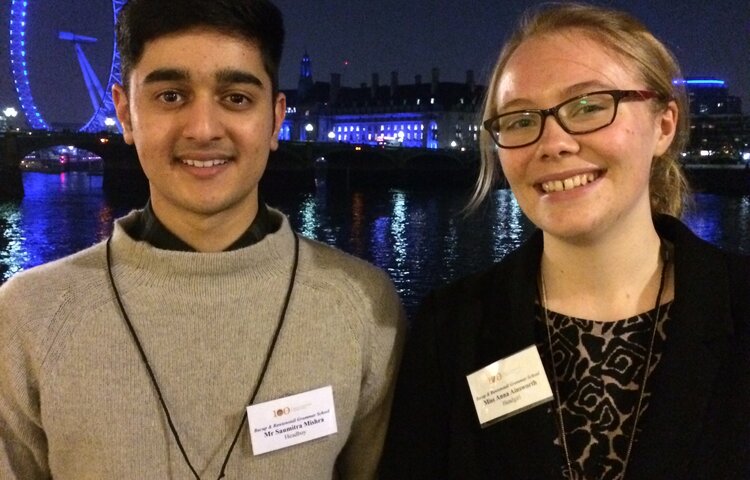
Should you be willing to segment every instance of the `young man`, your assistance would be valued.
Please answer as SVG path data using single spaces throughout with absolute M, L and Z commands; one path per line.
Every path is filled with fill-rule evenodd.
M 374 478 L 389 413 L 393 375 L 401 347 L 402 309 L 387 275 L 368 264 L 310 240 L 297 237 L 282 214 L 258 201 L 258 184 L 284 118 L 285 99 L 278 89 L 277 73 L 283 42 L 282 14 L 268 0 L 132 0 L 122 9 L 117 26 L 124 83 L 112 91 L 126 141 L 134 144 L 150 184 L 150 204 L 117 221 L 112 238 L 83 252 L 15 276 L 0 289 L 0 479 L 89 479 L 244 478 L 272 479 Z

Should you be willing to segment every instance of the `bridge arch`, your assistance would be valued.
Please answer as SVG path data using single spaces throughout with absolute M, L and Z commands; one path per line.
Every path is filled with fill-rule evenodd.
M 13 152 L 5 162 L 11 165 L 18 165 L 24 157 L 36 151 L 58 146 L 70 146 L 91 152 L 99 156 L 104 160 L 116 161 L 122 159 L 117 156 L 122 154 L 121 144 L 124 144 L 119 136 L 111 135 L 63 135 L 50 133 L 48 134 L 39 134 L 28 136 L 21 134 L 16 136 L 14 148 L 9 150 Z M 128 145 L 124 149 L 131 149 Z

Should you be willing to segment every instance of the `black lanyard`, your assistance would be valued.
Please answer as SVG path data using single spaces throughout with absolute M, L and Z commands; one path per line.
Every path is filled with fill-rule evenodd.
M 115 282 L 112 270 L 111 245 L 112 235 L 106 241 L 106 260 L 109 279 L 122 316 L 125 321 L 145 367 L 150 377 L 155 390 L 173 436 L 184 459 L 196 479 L 200 480 L 200 476 L 192 465 L 181 441 L 151 366 L 141 343 L 125 309 Z M 284 303 L 274 335 L 268 348 L 258 381 L 247 405 L 253 405 L 264 378 L 275 348 L 286 314 L 295 282 L 298 267 L 299 251 L 299 238 L 294 232 L 294 257 L 291 275 Z M 247 414 L 245 410 L 232 442 L 228 450 L 217 479 L 224 479 L 226 467 L 244 425 Z

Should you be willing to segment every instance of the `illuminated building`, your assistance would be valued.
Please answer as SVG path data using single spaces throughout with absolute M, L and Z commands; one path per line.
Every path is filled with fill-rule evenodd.
M 750 161 L 750 132 L 748 128 L 748 119 L 742 115 L 741 98 L 729 94 L 728 87 L 724 81 L 713 77 L 688 77 L 683 81 L 689 97 L 690 107 L 691 136 L 686 158 L 688 162 L 706 163 L 710 161 L 726 162 Z
M 728 89 L 726 83 L 722 80 L 715 78 L 701 78 L 687 77 L 684 82 L 690 101 L 690 112 L 692 116 L 703 115 L 742 115 L 741 98 L 729 95 Z
M 478 119 L 485 88 L 475 84 L 473 71 L 467 71 L 465 83 L 440 81 L 438 68 L 433 68 L 429 82 L 422 82 L 422 75 L 417 75 L 412 84 L 400 84 L 397 72 L 391 72 L 390 84 L 381 85 L 379 75 L 373 72 L 370 85 L 364 83 L 354 88 L 342 86 L 340 74 L 331 74 L 330 82 L 313 82 L 310 57 L 305 53 L 302 59 L 298 89 L 284 91 L 287 97 L 287 116 L 280 133 L 280 140 L 354 143 L 366 145 L 394 145 L 406 147 L 435 149 L 440 148 L 476 148 L 480 127 Z

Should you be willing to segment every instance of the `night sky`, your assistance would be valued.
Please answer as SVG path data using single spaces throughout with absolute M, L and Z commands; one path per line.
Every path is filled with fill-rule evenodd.
M 389 84 L 391 71 L 398 71 L 400 84 L 413 83 L 416 73 L 429 82 L 432 67 L 439 67 L 441 80 L 463 82 L 468 69 L 474 69 L 477 83 L 484 83 L 502 43 L 520 13 L 537 1 L 505 0 L 486 1 L 466 0 L 276 0 L 285 15 L 287 39 L 281 74 L 281 88 L 296 88 L 300 59 L 306 50 L 312 58 L 314 80 L 329 81 L 331 72 L 341 73 L 343 85 L 352 86 L 371 82 L 371 73 L 378 72 L 381 84 Z M 112 48 L 112 7 L 108 0 L 29 0 L 28 17 L 30 28 L 28 43 L 32 89 L 37 104 L 48 122 L 83 123 L 90 117 L 92 110 L 72 44 L 57 41 L 57 31 L 64 30 L 101 39 L 98 43 L 84 46 L 84 51 L 104 85 L 108 77 Z M 750 3 L 746 0 L 612 0 L 595 2 L 630 11 L 640 18 L 675 52 L 686 76 L 714 76 L 725 80 L 732 94 L 742 97 L 744 113 L 750 113 Z M 10 0 L 0 0 L 0 106 L 17 105 L 8 58 L 8 21 Z

